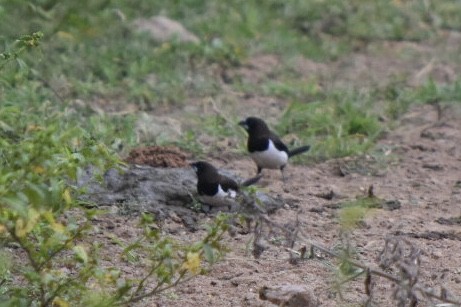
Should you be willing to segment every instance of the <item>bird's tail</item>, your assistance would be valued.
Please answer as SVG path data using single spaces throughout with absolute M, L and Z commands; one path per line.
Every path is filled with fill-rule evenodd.
M 243 187 L 247 187 L 256 183 L 261 179 L 262 175 L 260 174 L 257 175 L 257 176 L 250 178 L 241 183 L 242 188 Z
M 310 145 L 305 145 L 307 146 L 302 146 L 291 150 L 288 152 L 288 156 L 290 157 L 306 152 L 310 149 Z

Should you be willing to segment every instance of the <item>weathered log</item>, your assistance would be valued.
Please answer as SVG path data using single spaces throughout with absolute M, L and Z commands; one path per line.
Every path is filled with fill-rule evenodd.
M 101 183 L 94 179 L 94 169 L 90 168 L 81 173 L 77 185 L 87 190 L 81 199 L 97 206 L 106 205 L 118 205 L 122 204 L 124 209 L 133 212 L 152 212 L 161 220 L 169 216 L 171 210 L 182 218 L 185 224 L 194 225 L 196 218 L 190 209 L 194 207 L 194 201 L 197 197 L 196 187 L 197 181 L 194 171 L 190 168 L 158 168 L 132 165 L 121 170 L 111 169 L 104 174 Z M 283 206 L 283 201 L 278 198 L 274 198 L 265 193 L 257 192 L 256 196 L 265 211 L 270 213 Z M 205 212 L 228 211 L 228 208 L 208 208 L 204 206 Z M 232 208 L 238 208 L 238 204 Z M 225 172 L 227 176 L 230 172 Z

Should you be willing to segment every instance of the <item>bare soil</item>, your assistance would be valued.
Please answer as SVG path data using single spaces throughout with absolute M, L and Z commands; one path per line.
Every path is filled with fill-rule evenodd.
M 125 161 L 131 164 L 148 165 L 154 167 L 183 167 L 187 166 L 186 158 L 187 154 L 181 151 L 179 148 L 172 146 L 164 147 L 166 146 L 149 146 L 145 147 L 140 147 L 132 149 Z
M 290 164 L 286 169 L 287 181 L 282 183 L 280 172 L 265 170 L 260 185 L 270 194 L 283 196 L 287 204 L 270 217 L 277 223 L 294 225 L 297 218 L 302 234 L 310 240 L 333 250 L 345 243 L 337 215 L 342 203 L 364 196 L 372 184 L 375 196 L 401 206 L 371 210 L 357 228 L 353 229 L 347 237 L 356 260 L 375 268 L 379 265 L 379 255 L 388 237 L 403 238 L 422 251 L 419 283 L 438 292 L 446 288 L 449 297 L 461 299 L 461 108 L 459 104 L 439 107 L 428 105 L 414 105 L 408 113 L 403 115 L 396 128 L 381 139 L 371 155 L 333 160 L 308 166 Z M 239 233 L 234 237 L 227 236 L 225 241 L 230 251 L 207 275 L 199 276 L 157 297 L 144 300 L 137 306 L 276 306 L 259 298 L 258 292 L 263 286 L 272 287 L 289 284 L 304 285 L 313 292 L 319 306 L 358 306 L 367 302 L 363 276 L 342 286 L 340 293 L 336 285 L 338 278 L 336 272 L 337 260 L 321 253 L 316 258 L 291 264 L 286 247 L 279 244 L 277 238 L 272 238 L 268 250 L 258 259 L 253 258 L 251 251 L 252 234 Z M 447 64 L 457 49 L 452 49 L 461 41 L 460 34 L 448 33 L 443 48 L 447 48 L 446 57 L 437 56 L 438 49 L 413 43 L 389 43 L 378 52 L 369 49 L 331 64 L 319 64 L 300 58 L 293 64 L 300 72 L 302 78 L 318 78 L 327 82 L 329 77 L 336 76 L 326 86 L 339 86 L 352 83 L 359 88 L 362 82 L 384 84 L 397 74 L 404 74 L 417 84 L 431 78 L 441 82 L 449 82 L 459 76 L 459 71 Z M 260 114 L 274 123 L 278 113 L 288 103 L 271 97 L 242 97 L 234 93 L 226 93 L 228 106 L 241 116 Z M 115 233 L 128 242 L 135 237 L 135 218 L 115 214 L 99 220 L 101 233 L 96 236 L 103 240 L 110 238 L 109 233 Z M 190 211 L 190 215 L 196 215 L 202 226 L 198 231 L 190 232 L 179 217 L 162 222 L 162 231 L 179 241 L 186 242 L 200 238 L 204 233 L 204 225 L 212 220 L 213 216 Z M 273 72 L 280 60 L 277 56 L 265 55 L 249 61 L 248 65 L 233 73 L 252 82 L 260 82 Z M 245 179 L 255 175 L 256 167 L 248 156 L 235 154 L 210 154 L 215 158 L 209 159 L 216 165 L 233 171 Z M 396 306 L 396 302 L 392 300 L 393 286 L 390 281 L 378 277 L 372 279 L 375 306 Z M 106 262 L 112 266 L 117 247 L 108 245 Z M 189 111 L 205 111 L 206 107 L 204 102 L 190 105 L 185 109 Z M 309 245 L 308 241 L 298 240 L 292 249 L 297 250 Z M 130 272 L 122 263 L 116 264 L 127 274 L 140 276 L 143 272 Z M 436 303 L 423 297 L 417 306 L 432 306 Z M 209 112 L 216 112 L 216 108 L 211 108 Z
M 287 169 L 288 180 L 283 184 L 278 171 L 266 171 L 262 184 L 270 193 L 279 194 L 288 201 L 286 207 L 272 215 L 273 220 L 281 224 L 294 223 L 298 217 L 301 230 L 310 240 L 332 249 L 343 243 L 338 218 L 339 203 L 365 195 L 370 185 L 374 186 L 375 195 L 382 199 L 398 201 L 402 206 L 397 210 L 375 209 L 366 216 L 363 223 L 347 237 L 356 252 L 355 259 L 378 269 L 378 258 L 387 237 L 394 236 L 405 238 L 421 251 L 420 283 L 439 292 L 443 286 L 449 294 L 459 298 L 461 293 L 461 232 L 459 223 L 461 214 L 461 108 L 447 107 L 439 120 L 437 111 L 432 105 L 416 106 L 402 118 L 400 126 L 379 142 L 377 148 L 381 148 L 386 164 L 371 156 L 335 160 L 312 166 L 290 165 Z M 342 286 L 342 300 L 334 284 L 338 279 L 333 268 L 339 262 L 325 255 L 320 259 L 302 261 L 295 265 L 289 263 L 289 255 L 285 247 L 274 244 L 258 259 L 253 258 L 249 249 L 252 234 L 237 234 L 235 238 L 227 237 L 226 243 L 230 250 L 225 259 L 215 266 L 208 275 L 200 276 L 157 298 L 140 304 L 158 306 L 276 306 L 259 299 L 258 291 L 264 286 L 273 287 L 287 284 L 306 285 L 315 295 L 320 306 L 355 306 L 365 303 L 367 299 L 362 278 Z M 375 278 L 374 300 L 377 306 L 395 306 L 392 283 L 384 279 Z M 182 242 L 199 237 L 204 232 L 189 233 L 179 221 L 168 222 L 164 229 Z M 228 162 L 245 177 L 253 175 L 255 167 L 248 157 Z M 298 241 L 293 249 L 298 250 L 309 242 Z M 327 200 L 323 195 L 333 191 L 334 198 Z M 421 302 L 419 306 L 432 306 L 428 299 Z M 203 224 L 210 220 L 211 216 L 202 216 Z

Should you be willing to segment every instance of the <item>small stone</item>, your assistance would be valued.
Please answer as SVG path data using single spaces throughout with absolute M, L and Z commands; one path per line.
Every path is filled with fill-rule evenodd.
M 441 165 L 437 164 L 432 164 L 426 163 L 425 165 L 424 163 L 422 167 L 428 169 L 436 171 L 442 171 L 444 169 Z
M 314 295 L 306 286 L 302 285 L 282 285 L 284 286 L 275 287 L 271 288 L 266 286 L 262 287 L 259 291 L 259 296 L 261 300 L 266 300 L 279 306 L 292 307 L 302 306 L 307 307 L 313 307 L 319 305 Z
M 432 251 L 432 256 L 434 259 L 438 259 L 443 257 L 443 253 L 439 251 L 434 251 L 433 253 Z
M 183 25 L 178 22 L 168 18 L 164 16 L 154 16 L 149 19 L 138 19 L 133 22 L 134 26 L 138 32 L 145 32 L 149 33 L 154 41 L 165 42 L 176 39 L 180 42 L 191 43 L 199 43 L 200 41 L 198 37 L 186 29 Z

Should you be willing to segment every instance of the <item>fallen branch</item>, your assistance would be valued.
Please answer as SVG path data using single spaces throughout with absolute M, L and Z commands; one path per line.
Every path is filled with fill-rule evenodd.
M 288 244 L 286 249 L 290 254 L 290 263 L 296 263 L 292 255 L 298 255 L 300 259 L 305 259 L 307 249 L 306 246 L 301 247 L 300 251 L 293 250 L 294 242 L 298 239 L 307 242 L 307 246 L 310 246 L 310 255 L 307 257 L 312 257 L 315 255 L 314 250 L 316 249 L 332 257 L 343 260 L 346 258 L 347 262 L 354 267 L 361 268 L 366 275 L 365 282 L 366 291 L 370 297 L 371 275 L 378 276 L 389 280 L 399 286 L 406 281 L 405 278 L 400 278 L 396 276 L 362 263 L 343 256 L 315 242 L 310 241 L 307 237 L 302 234 L 299 228 L 299 221 L 297 221 L 295 229 L 291 230 L 286 227 L 275 222 L 270 219 L 264 209 L 260 207 L 252 197 L 247 197 L 242 203 L 247 215 L 251 216 L 252 220 L 256 221 L 256 225 L 254 229 L 255 238 L 254 239 L 254 248 L 257 250 L 259 241 L 263 238 L 262 229 L 263 224 L 267 225 L 270 229 L 278 229 L 282 231 Z M 450 304 L 461 307 L 461 300 L 448 298 L 446 289 L 442 287 L 440 294 L 435 294 L 433 290 L 416 284 L 416 278 L 411 284 L 409 298 L 412 305 L 417 303 L 414 292 L 419 292 L 427 298 L 435 299 L 441 302 Z M 368 190 L 368 197 L 374 197 L 373 185 Z M 266 248 L 262 248 L 255 256 L 259 256 Z
M 399 278 L 391 274 L 382 271 L 377 269 L 373 269 L 372 267 L 354 260 L 347 259 L 348 263 L 356 267 L 363 269 L 364 271 L 368 271 L 370 275 L 378 276 L 389 280 L 397 284 L 398 284 L 402 281 Z M 436 299 L 440 301 L 445 303 L 449 303 L 457 306 L 461 306 L 461 301 L 456 299 L 451 299 L 446 297 L 446 290 L 443 289 L 440 294 L 436 294 L 430 289 L 417 285 L 414 289 L 420 291 L 424 295 L 431 298 Z M 307 240 L 309 245 L 311 246 L 311 250 L 316 249 L 335 258 L 339 259 L 343 259 L 344 257 L 334 252 L 329 249 L 318 244 L 318 243 Z M 312 254 L 311 256 L 316 254 Z

